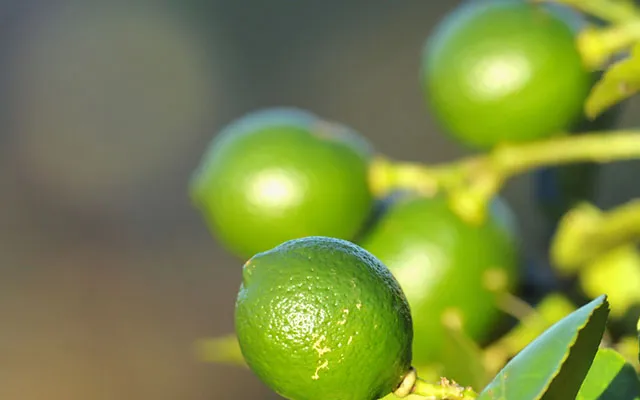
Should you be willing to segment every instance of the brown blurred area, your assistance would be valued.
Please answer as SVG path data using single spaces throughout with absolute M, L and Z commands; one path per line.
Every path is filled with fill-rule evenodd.
M 417 77 L 421 45 L 436 22 L 459 2 L 373 0 L 366 2 L 223 1 L 83 2 L 3 0 L 0 9 L 0 400 L 50 400 L 277 399 L 246 370 L 198 363 L 192 349 L 195 338 L 225 334 L 233 331 L 233 308 L 242 262 L 224 251 L 209 234 L 186 194 L 188 179 L 206 145 L 220 127 L 248 111 L 267 106 L 298 106 L 350 125 L 371 140 L 379 150 L 395 158 L 433 162 L 449 160 L 464 152 L 438 132 L 424 107 Z M 519 216 L 528 253 L 540 252 L 538 218 L 532 204 L 528 175 L 513 180 L 503 193 Z M 599 204 L 606 207 L 640 194 L 632 162 L 607 167 L 601 177 Z M 623 126 L 637 126 L 638 104 L 632 101 L 626 110 Z

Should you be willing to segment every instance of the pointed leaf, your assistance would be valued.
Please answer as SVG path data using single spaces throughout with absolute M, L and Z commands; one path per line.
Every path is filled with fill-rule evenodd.
M 585 103 L 585 114 L 590 118 L 594 118 L 612 106 L 633 95 L 640 91 L 640 44 L 637 44 L 632 50 L 630 56 L 612 65 L 603 75 L 600 81 L 595 84 Z
M 623 356 L 611 349 L 600 349 L 598 352 L 577 396 L 575 400 L 640 400 L 640 382 L 632 365 L 626 362 Z
M 197 357 L 203 362 L 241 366 L 247 367 L 236 336 L 234 335 L 221 336 L 223 337 L 205 338 L 201 339 L 196 342 L 196 349 Z
M 514 329 L 502 338 L 503 346 L 507 347 L 510 351 L 510 356 L 515 355 L 540 335 L 554 324 L 573 312 L 577 309 L 567 297 L 560 293 L 549 293 L 535 307 L 535 312 L 527 316 L 519 322 Z
M 542 400 L 571 399 L 575 398 L 596 354 L 606 326 L 609 308 L 606 296 L 602 295 L 572 313 L 555 324 L 536 339 L 510 361 L 481 393 L 478 399 L 483 400 L 495 399 Z
M 577 309 L 575 305 L 564 295 L 560 293 L 550 293 L 535 305 L 535 311 L 520 319 L 516 326 L 500 338 L 484 349 L 485 363 L 489 372 L 494 374 L 504 367 L 505 363 L 553 325 Z

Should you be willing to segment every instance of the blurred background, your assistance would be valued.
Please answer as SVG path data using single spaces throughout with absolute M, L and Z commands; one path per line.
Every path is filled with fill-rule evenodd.
M 242 262 L 220 248 L 187 198 L 187 182 L 207 143 L 223 125 L 251 110 L 270 106 L 297 106 L 349 125 L 367 137 L 382 152 L 394 158 L 426 162 L 443 162 L 465 154 L 464 150 L 438 132 L 424 106 L 417 78 L 421 46 L 437 21 L 460 3 L 456 1 L 343 1 L 301 2 L 277 0 L 214 1 L 182 0 L 123 2 L 2 0 L 0 10 L 0 400 L 203 399 L 277 399 L 245 369 L 198 363 L 192 349 L 194 339 L 222 335 L 233 331 L 233 309 Z M 530 175 L 511 180 L 503 193 L 519 217 L 527 257 L 533 266 L 544 272 L 546 233 L 533 197 Z M 606 165 L 598 179 L 597 206 L 608 208 L 640 195 L 637 161 Z M 626 105 L 620 127 L 635 127 L 640 121 L 640 104 L 633 100 Z

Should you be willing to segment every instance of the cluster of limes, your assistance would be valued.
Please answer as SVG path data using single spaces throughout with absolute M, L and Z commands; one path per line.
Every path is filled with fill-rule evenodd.
M 277 392 L 288 399 L 335 399 L 372 400 L 385 396 L 400 386 L 413 365 L 430 365 L 442 362 L 441 345 L 447 328 L 458 329 L 476 341 L 486 339 L 499 316 L 495 301 L 500 292 L 513 289 L 518 277 L 518 251 L 517 232 L 508 206 L 497 197 L 489 217 L 482 225 L 465 223 L 451 210 L 443 197 L 404 192 L 378 199 L 371 190 L 370 166 L 378 152 L 361 134 L 349 127 L 297 108 L 271 108 L 250 113 L 229 124 L 212 141 L 190 183 L 190 196 L 220 244 L 246 261 L 236 309 L 236 329 L 244 357 L 254 372 Z M 567 129 L 580 120 L 583 103 L 593 81 L 576 48 L 573 22 L 548 8 L 519 1 L 492 1 L 465 2 L 442 21 L 425 45 L 420 76 L 428 108 L 443 130 L 463 144 L 483 151 L 502 143 L 541 139 Z

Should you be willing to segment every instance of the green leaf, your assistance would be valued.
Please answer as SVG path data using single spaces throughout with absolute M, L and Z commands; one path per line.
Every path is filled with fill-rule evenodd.
M 587 117 L 592 119 L 611 107 L 616 104 L 640 91 L 640 44 L 637 44 L 632 50 L 628 57 L 614 64 L 605 72 L 600 80 L 593 87 L 585 103 L 585 113 Z
M 639 345 L 640 343 L 640 319 L 639 317 L 637 324 L 638 339 Z M 638 356 L 638 360 L 640 363 L 640 350 Z
M 228 335 L 226 336 L 200 339 L 195 344 L 196 355 L 201 361 L 211 363 L 223 364 L 247 367 L 239 344 L 236 335 Z
M 560 293 L 548 293 L 535 307 L 535 311 L 523 319 L 507 334 L 500 339 L 502 346 L 506 347 L 510 352 L 509 356 L 513 356 L 523 349 L 538 336 L 543 333 L 554 324 L 573 312 L 577 309 L 567 297 Z
M 588 372 L 597 351 L 605 329 L 609 311 L 609 307 L 606 295 L 602 295 L 567 316 L 555 324 L 532 342 L 509 362 L 480 394 L 479 400 L 495 399 L 539 400 L 575 399 L 580 387 Z
M 626 362 L 623 356 L 611 349 L 600 349 L 598 352 L 577 396 L 575 400 L 640 400 L 640 382 L 632 365 Z
M 496 373 L 501 369 L 510 358 L 514 356 L 553 325 L 577 309 L 575 305 L 564 295 L 560 293 L 549 293 L 535 305 L 534 311 L 521 318 L 515 327 L 488 346 L 484 350 L 485 364 L 489 372 Z M 476 386 L 480 388 L 485 386 Z

